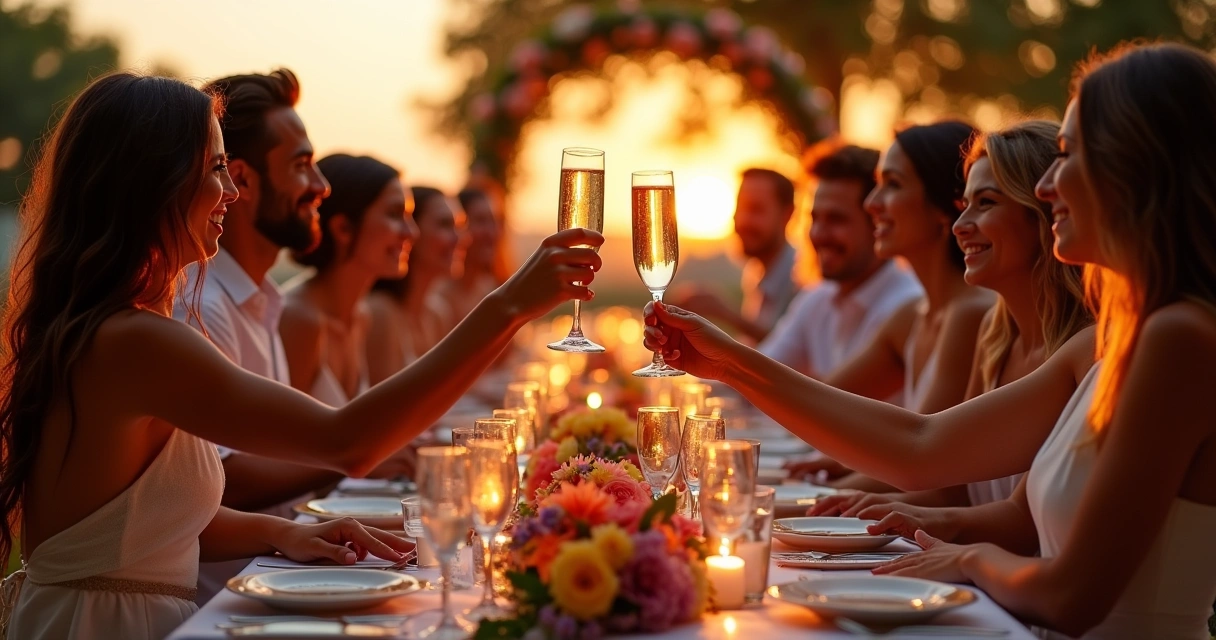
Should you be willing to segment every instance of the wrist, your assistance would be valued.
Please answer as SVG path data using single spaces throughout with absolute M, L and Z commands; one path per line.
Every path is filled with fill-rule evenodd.
M 529 319 L 523 317 L 523 311 L 513 299 L 506 287 L 502 286 L 489 293 L 475 309 L 476 313 L 492 326 L 514 332 L 523 326 Z
M 301 525 L 290 520 L 271 516 L 261 516 L 256 531 L 257 540 L 264 546 L 273 551 L 282 551 L 286 539 L 292 529 Z

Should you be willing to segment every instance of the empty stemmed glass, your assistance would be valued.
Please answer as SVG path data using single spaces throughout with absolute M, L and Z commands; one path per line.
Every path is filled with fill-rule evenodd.
M 542 409 L 543 401 L 540 383 L 533 381 L 521 381 L 508 384 L 503 400 L 503 409 L 522 409 L 528 411 L 530 430 L 533 435 L 532 439 L 533 445 L 538 440 L 546 436 L 542 429 L 543 425 L 543 416 Z M 524 431 L 523 425 L 516 424 L 518 431 Z
M 733 440 L 705 442 L 702 446 L 702 457 L 699 475 L 700 489 L 699 503 L 706 536 L 720 538 L 722 550 L 728 552 L 736 539 L 745 532 L 754 514 L 753 504 L 755 489 L 755 460 L 752 447 L 749 443 Z
M 417 637 L 438 640 L 465 640 L 474 630 L 472 623 L 452 612 L 450 598 L 452 564 L 472 523 L 472 508 L 469 496 L 469 477 L 470 471 L 468 449 L 460 446 L 446 447 L 423 447 L 418 450 L 418 477 L 417 481 L 423 534 L 435 553 L 440 564 L 443 578 L 442 603 L 439 622 L 415 632 Z
M 493 588 L 492 555 L 492 541 L 504 526 L 514 505 L 518 476 L 514 451 L 514 443 L 508 439 L 476 438 L 469 443 L 470 479 L 470 499 L 473 509 L 473 527 L 482 541 L 485 578 L 483 598 L 478 606 L 467 613 L 468 617 L 474 620 L 500 618 L 510 614 L 495 602 Z
M 637 427 L 638 455 L 641 469 L 652 490 L 655 499 L 661 497 L 677 469 L 680 457 L 681 441 L 678 409 L 674 407 L 642 407 L 638 410 Z
M 695 519 L 700 517 L 699 505 L 700 483 L 700 475 L 704 453 L 704 443 L 725 439 L 725 424 L 722 419 L 703 415 L 691 415 L 686 418 L 681 441 L 681 464 L 684 479 L 690 495 L 690 516 Z

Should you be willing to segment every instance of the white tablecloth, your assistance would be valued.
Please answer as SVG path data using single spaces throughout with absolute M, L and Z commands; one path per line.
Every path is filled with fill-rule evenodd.
M 805 609 L 767 598 L 764 604 L 755 608 L 706 614 L 701 622 L 687 624 L 663 633 L 644 637 L 672 640 L 747 638 L 752 639 L 793 636 L 817 639 L 841 639 L 858 637 L 844 632 Z M 281 613 L 253 600 L 226 591 L 219 594 L 170 636 L 170 640 L 214 640 L 226 637 L 216 624 L 228 622 L 231 615 L 269 615 Z M 1034 636 L 1021 624 L 977 589 L 978 602 L 934 618 L 929 624 L 961 625 L 1008 629 L 1010 640 L 1033 640 Z M 358 611 L 357 614 L 420 613 L 440 607 L 439 591 L 424 591 L 400 598 L 375 608 Z M 781 568 L 773 565 L 770 570 L 770 585 L 798 580 L 802 576 L 843 575 L 867 575 L 865 571 L 827 572 Z M 452 593 L 452 603 L 456 610 L 472 608 L 481 598 L 481 586 Z M 241 575 L 271 570 L 255 566 L 257 561 L 285 562 L 282 558 L 258 558 Z M 434 581 L 438 576 L 438 569 L 424 569 L 410 574 Z

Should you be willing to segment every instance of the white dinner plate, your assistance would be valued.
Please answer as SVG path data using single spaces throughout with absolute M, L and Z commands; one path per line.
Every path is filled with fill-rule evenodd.
M 805 453 L 812 451 L 812 447 L 802 440 L 794 438 L 756 438 L 760 443 L 761 454 L 770 454 L 782 456 L 786 456 Z
M 773 522 L 772 536 L 785 544 L 800 550 L 810 550 L 830 552 L 870 551 L 881 547 L 900 537 L 894 534 L 870 535 L 866 529 L 867 525 L 876 524 L 875 520 L 866 520 L 849 517 L 799 517 L 778 519 Z
M 413 577 L 399 572 L 369 569 L 321 568 L 317 569 L 283 570 L 236 577 L 228 581 L 227 588 L 237 594 L 261 601 L 269 606 L 285 610 L 315 612 L 349 610 L 373 606 L 394 598 L 421 590 L 419 582 Z
M 381 528 L 401 529 L 403 525 L 403 517 L 400 499 L 392 497 L 360 496 L 349 496 L 336 498 L 316 499 L 295 507 L 297 513 L 314 517 L 322 521 L 332 520 L 344 517 L 350 517 L 366 525 Z
M 895 625 L 921 622 L 943 612 L 975 602 L 976 596 L 970 591 L 953 585 L 927 580 L 889 576 L 824 576 L 770 587 L 767 592 L 770 596 L 785 602 L 805 607 L 824 617 L 831 618 L 842 616 L 864 624 L 884 624 Z
M 796 483 L 794 484 L 783 484 L 776 487 L 774 499 L 778 505 L 810 507 L 814 505 L 818 498 L 838 493 L 838 489 L 806 483 Z
M 766 468 L 762 467 L 756 470 L 757 484 L 766 485 L 781 485 L 789 476 L 788 470 L 777 468 Z

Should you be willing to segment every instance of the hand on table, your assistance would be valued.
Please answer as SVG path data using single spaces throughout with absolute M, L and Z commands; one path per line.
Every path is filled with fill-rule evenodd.
M 873 569 L 872 573 L 879 575 L 889 575 L 911 577 L 955 583 L 970 583 L 962 569 L 963 557 L 973 550 L 976 545 L 957 545 L 941 541 L 925 532 L 917 530 L 914 540 L 926 550 L 920 552 L 909 554 Z
M 938 539 L 949 541 L 955 539 L 959 533 L 957 527 L 949 516 L 947 509 L 912 505 L 898 502 L 891 502 L 883 504 L 875 504 L 860 510 L 855 516 L 864 519 L 879 520 L 876 524 L 869 526 L 868 530 L 871 534 L 894 533 L 911 538 L 918 530 L 927 533 Z
M 894 498 L 889 494 L 874 493 L 859 491 L 844 491 L 840 493 L 820 498 L 815 503 L 807 512 L 807 516 L 830 516 L 861 517 L 860 512 L 870 507 L 880 505 L 887 505 L 894 502 Z
M 366 557 L 368 553 L 391 562 L 396 562 L 402 559 L 405 553 L 413 549 L 413 544 L 391 533 L 362 525 L 351 518 L 341 518 L 318 524 L 307 525 L 294 523 L 285 529 L 272 546 L 284 556 L 296 562 L 305 562 L 321 559 L 327 559 L 342 564 L 352 564 Z
M 816 453 L 813 457 L 800 460 L 793 460 L 785 464 L 784 468 L 789 471 L 791 478 L 801 479 L 806 478 L 813 481 L 821 482 L 842 477 L 853 472 L 848 467 L 829 457 Z

